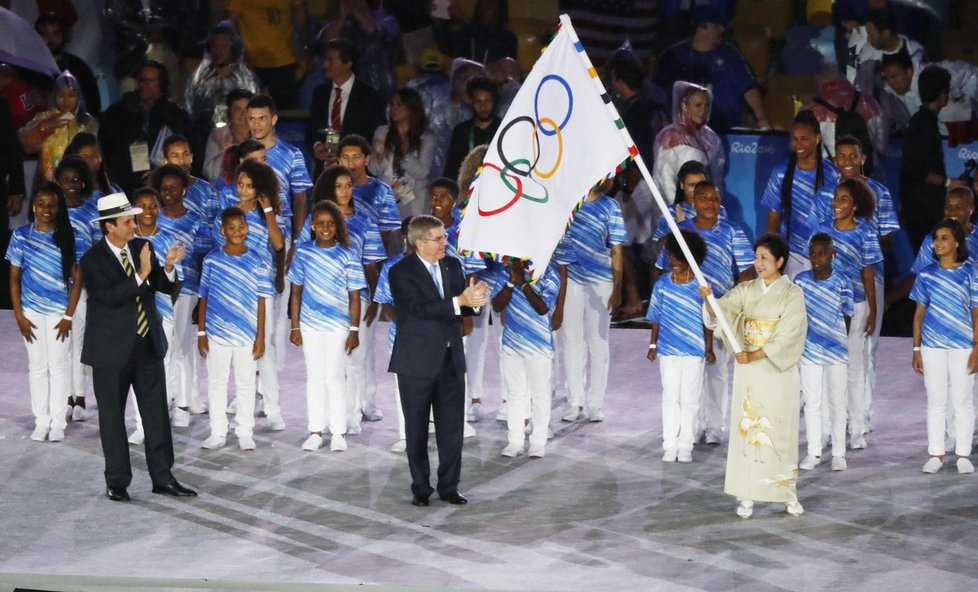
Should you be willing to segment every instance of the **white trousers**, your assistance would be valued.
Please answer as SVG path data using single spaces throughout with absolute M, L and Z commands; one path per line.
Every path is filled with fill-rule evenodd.
M 271 331 L 275 347 L 275 360 L 276 368 L 279 372 L 284 369 L 289 336 L 291 329 L 291 325 L 288 315 L 289 304 L 291 289 L 291 284 L 286 281 L 283 293 L 276 292 L 273 298 L 274 322 L 266 321 L 266 329 Z
M 350 356 L 345 357 L 346 361 L 345 411 L 347 427 L 360 427 L 364 410 L 369 410 L 367 400 L 370 386 L 373 386 L 374 400 L 376 395 L 376 380 L 374 374 L 373 336 L 378 323 L 376 321 L 368 327 L 365 322 L 360 322 L 359 345 Z M 361 311 L 369 304 L 366 297 L 361 292 Z
M 361 319 L 359 340 L 360 344 L 358 349 L 363 349 L 363 382 L 361 386 L 361 396 L 362 405 L 361 409 L 369 415 L 375 413 L 378 409 L 376 401 L 377 389 L 375 366 L 375 338 L 379 324 L 379 312 L 377 317 L 369 327 Z M 365 311 L 371 300 L 361 292 L 361 311 Z
M 172 337 L 169 341 L 168 357 L 172 355 L 172 362 L 167 365 L 167 373 L 173 372 L 174 376 L 174 389 L 168 392 L 169 397 L 174 400 L 177 407 L 186 407 L 191 403 L 199 400 L 197 380 L 198 380 L 197 326 L 191 323 L 193 310 L 197 307 L 199 299 L 196 295 L 181 294 L 174 305 L 174 328 Z
M 489 307 L 484 307 L 480 315 L 472 317 L 473 324 L 472 331 L 464 338 L 464 349 L 466 364 L 466 393 L 468 401 L 475 399 L 482 399 L 484 394 L 484 377 L 487 346 L 492 341 L 496 342 L 498 350 L 502 328 L 499 315 L 489 311 Z M 493 315 L 493 325 L 489 324 L 489 317 Z
M 253 345 L 231 346 L 218 344 L 210 340 L 207 359 L 209 414 L 211 430 L 211 435 L 225 437 L 228 430 L 228 419 L 226 413 L 228 397 L 229 380 L 233 369 L 236 395 L 236 420 L 235 432 L 240 437 L 249 437 L 253 434 L 254 422 L 256 362 L 253 358 Z
M 84 397 L 91 381 L 91 368 L 80 361 L 82 353 L 87 315 L 87 291 L 83 288 L 77 305 L 73 315 L 72 328 L 70 335 L 70 345 L 71 353 L 69 370 L 70 374 L 70 395 L 76 397 Z
M 406 440 L 406 433 L 405 422 L 399 387 L 396 374 L 394 374 L 395 400 L 397 411 L 398 427 L 399 440 Z
M 699 419 L 702 429 L 720 434 L 726 433 L 729 428 L 729 409 L 730 401 L 729 368 L 731 357 L 731 353 L 724 345 L 718 334 L 713 341 L 713 349 L 716 359 L 713 364 L 704 364 L 704 381 L 699 415 Z
M 567 285 L 562 329 L 564 345 L 563 351 L 568 401 L 571 406 L 586 407 L 592 411 L 601 411 L 604 405 L 609 365 L 609 347 L 610 313 L 608 305 L 613 285 L 610 281 L 586 285 L 570 280 Z M 585 392 L 586 375 L 589 375 L 589 386 Z
M 660 373 L 662 384 L 662 404 L 663 450 L 669 452 L 692 452 L 695 435 L 695 422 L 699 412 L 700 399 L 702 395 L 704 378 L 704 358 L 693 356 L 662 356 L 658 358 L 660 365 Z
M 551 410 L 551 388 L 550 384 L 552 365 L 551 359 L 543 357 L 524 357 L 503 351 L 501 355 L 502 376 L 508 411 L 507 419 L 508 441 L 510 445 L 521 445 L 524 440 L 525 420 L 531 419 L 533 423 L 533 431 L 529 438 L 531 447 L 544 447 L 547 441 Z
M 348 332 L 334 332 L 302 330 L 302 347 L 306 368 L 306 399 L 309 432 L 323 433 L 328 425 L 330 432 L 335 435 L 344 434 L 346 430 L 346 408 L 345 404 L 346 374 L 345 348 Z
M 257 369 L 259 373 L 265 413 L 267 417 L 281 417 L 281 411 L 279 401 L 280 393 L 277 362 L 278 352 L 275 330 L 276 324 L 274 316 L 276 297 L 264 299 L 265 309 L 265 346 L 264 355 L 257 362 Z M 252 415 L 253 417 L 254 390 L 251 395 Z M 237 387 L 236 391 L 238 395 L 242 394 L 241 389 Z M 243 413 L 239 407 L 235 414 Z M 210 373 L 210 364 L 208 363 L 208 373 Z M 211 385 L 209 377 L 207 384 Z
M 33 342 L 24 341 L 27 350 L 29 383 L 31 406 L 36 426 L 51 429 L 64 429 L 66 425 L 69 362 L 71 351 L 71 335 L 63 341 L 57 339 L 56 325 L 61 321 L 61 315 L 43 314 L 24 308 L 24 316 L 35 325 Z
M 877 278 L 875 282 L 876 298 L 876 321 L 873 333 L 869 336 L 864 357 L 865 377 L 865 386 L 864 396 L 865 404 L 864 408 L 865 424 L 868 425 L 872 417 L 873 411 L 873 402 L 876 385 L 876 359 L 881 331 L 884 305 L 884 290 L 883 281 Z
M 927 419 L 928 453 L 932 456 L 943 456 L 945 452 L 945 442 L 946 412 L 949 400 L 954 402 L 955 414 L 954 422 L 956 435 L 955 454 L 959 456 L 969 456 L 972 449 L 972 442 L 975 426 L 975 410 L 972 392 L 976 376 L 968 373 L 967 363 L 971 349 L 941 349 L 922 347 L 921 354 L 924 371 L 924 381 L 927 393 Z
M 865 426 L 866 393 L 865 362 L 866 352 L 869 340 L 865 333 L 865 327 L 869 313 L 869 303 L 865 301 L 854 305 L 854 313 L 851 319 L 847 342 L 848 348 L 847 393 L 849 432 L 852 438 L 862 437 Z
M 804 408 L 804 415 L 808 454 L 817 457 L 822 455 L 823 428 L 828 425 L 832 438 L 832 456 L 845 456 L 846 446 L 845 438 L 847 414 L 847 387 L 848 373 L 846 364 L 828 365 L 819 365 L 801 362 L 799 366 Z M 823 406 L 823 400 L 828 406 Z

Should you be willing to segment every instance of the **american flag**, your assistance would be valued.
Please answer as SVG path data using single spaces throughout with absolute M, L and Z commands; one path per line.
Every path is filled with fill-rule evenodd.
M 658 7 L 658 0 L 561 0 L 561 10 L 571 17 L 578 35 L 594 65 L 601 66 L 605 61 L 625 40 L 629 40 L 637 57 L 644 62 L 653 52 L 659 20 Z

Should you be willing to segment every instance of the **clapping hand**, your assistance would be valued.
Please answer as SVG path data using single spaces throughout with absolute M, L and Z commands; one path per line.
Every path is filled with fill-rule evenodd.
M 141 280 L 145 280 L 150 275 L 152 268 L 152 251 L 148 240 L 144 245 L 140 252 L 139 257 L 140 258 L 138 275 Z
M 488 285 L 483 280 L 477 283 L 474 277 L 469 279 L 469 283 L 465 290 L 459 296 L 459 305 L 472 308 L 480 307 L 486 305 L 488 301 Z
M 175 241 L 170 247 L 167 252 L 165 262 L 165 269 L 168 273 L 172 271 L 176 263 L 184 258 L 186 251 L 186 247 L 181 241 Z

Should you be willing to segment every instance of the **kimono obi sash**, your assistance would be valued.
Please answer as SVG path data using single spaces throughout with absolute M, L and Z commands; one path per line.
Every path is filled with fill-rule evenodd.
M 753 351 L 762 348 L 769 342 L 777 327 L 779 320 L 760 319 L 745 317 L 743 319 L 743 341 L 745 349 L 749 351 Z

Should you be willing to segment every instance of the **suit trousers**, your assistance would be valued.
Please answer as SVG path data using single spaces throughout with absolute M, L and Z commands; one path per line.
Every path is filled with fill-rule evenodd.
M 127 436 L 124 423 L 126 401 L 131 386 L 140 405 L 145 435 L 145 454 L 150 477 L 154 486 L 165 486 L 175 481 L 171 471 L 174 459 L 170 421 L 168 412 L 164 369 L 162 360 L 156 358 L 152 341 L 148 337 L 136 340 L 127 360 L 121 368 L 93 368 L 93 379 L 100 425 L 100 437 L 105 458 L 105 478 L 108 487 L 125 488 L 130 484 L 132 477 Z
M 61 315 L 42 314 L 28 309 L 23 309 L 24 316 L 35 325 L 33 342 L 24 341 L 28 356 L 28 369 L 31 406 L 37 427 L 65 430 L 66 424 L 68 382 L 71 336 L 62 341 L 58 340 L 55 328 L 62 319 Z
M 437 490 L 440 496 L 457 491 L 460 476 L 465 404 L 464 377 L 457 374 L 452 359 L 450 348 L 445 348 L 438 376 L 427 378 L 397 374 L 405 420 L 406 449 L 412 480 L 412 493 L 421 496 L 430 496 L 433 490 L 430 484 L 430 468 L 428 449 L 429 414 L 433 411 L 439 460 Z

